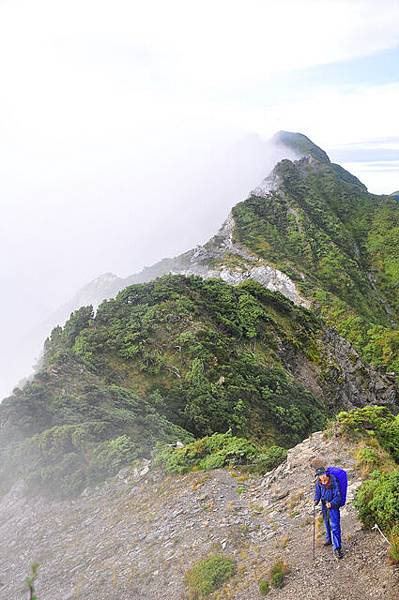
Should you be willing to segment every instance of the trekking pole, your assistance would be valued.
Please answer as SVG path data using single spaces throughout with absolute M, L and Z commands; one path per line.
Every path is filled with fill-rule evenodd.
M 313 560 L 315 560 L 315 547 L 316 529 L 316 506 L 314 502 L 313 505 Z

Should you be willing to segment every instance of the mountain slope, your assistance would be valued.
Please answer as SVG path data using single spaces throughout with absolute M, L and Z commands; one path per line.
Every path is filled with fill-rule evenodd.
M 297 161 L 282 160 L 245 201 L 235 206 L 222 228 L 208 243 L 173 259 L 166 259 L 123 281 L 108 273 L 79 296 L 78 302 L 130 285 L 113 300 L 103 303 L 95 316 L 89 306 L 74 313 L 63 329 L 57 327 L 46 344 L 43 364 L 32 381 L 0 405 L 0 445 L 5 451 L 2 472 L 4 490 L 19 472 L 36 487 L 50 485 L 57 493 L 72 493 L 106 477 L 130 460 L 149 455 L 155 443 L 228 430 L 269 443 L 291 445 L 321 425 L 326 417 L 341 408 L 372 403 L 396 404 L 395 373 L 384 376 L 366 364 L 346 341 L 323 324 L 316 312 L 353 344 L 367 362 L 393 370 L 399 368 L 398 295 L 399 204 L 391 197 L 371 195 L 357 178 L 329 160 L 327 155 L 304 136 L 280 131 L 277 143 L 289 145 L 292 154 L 308 153 Z M 184 274 L 151 283 L 142 284 L 168 272 Z
M 284 160 L 278 163 L 270 175 L 242 202 L 235 206 L 219 232 L 205 244 L 174 258 L 166 259 L 125 279 L 114 278 L 112 291 L 137 283 L 143 283 L 168 273 L 195 274 L 204 277 L 218 277 L 234 285 L 250 277 L 269 289 L 279 291 L 295 303 L 320 310 L 329 323 L 354 345 L 367 361 L 399 372 L 399 205 L 395 197 L 371 195 L 359 180 L 341 167 L 331 163 L 326 153 L 301 134 L 278 132 L 274 141 L 299 157 L 297 161 Z M 111 294 L 108 285 L 103 290 L 100 281 L 90 284 L 90 297 L 96 305 Z
M 199 274 L 203 276 L 218 276 L 232 283 L 251 277 L 270 289 L 277 289 L 296 303 L 315 308 L 373 364 L 385 366 L 388 370 L 399 371 L 399 204 L 392 197 L 371 195 L 360 181 L 341 167 L 330 163 L 327 155 L 320 156 L 318 146 L 308 148 L 311 142 L 303 136 L 284 132 L 283 139 L 295 147 L 307 147 L 309 155 L 297 161 L 282 160 L 272 172 L 251 194 L 248 199 L 234 207 L 231 214 L 217 236 L 203 246 L 174 259 L 162 262 L 136 277 L 145 278 L 168 271 Z
M 84 486 L 100 481 L 134 459 L 150 455 L 155 443 L 189 439 L 228 429 L 266 444 L 292 445 L 322 425 L 326 418 L 340 409 L 372 403 L 396 405 L 397 392 L 393 381 L 366 365 L 352 347 L 307 310 L 296 306 L 279 293 L 272 293 L 251 279 L 234 288 L 221 280 L 204 280 L 198 277 L 167 276 L 150 283 L 131 286 L 120 292 L 116 299 L 104 302 L 94 315 L 90 306 L 74 312 L 63 329 L 56 327 L 46 345 L 42 368 L 22 390 L 18 390 L 0 405 L 0 447 L 4 451 L 0 473 L 3 491 L 20 475 L 34 488 L 62 495 L 79 492 Z
M 282 160 L 247 200 L 235 206 L 222 228 L 208 243 L 178 257 L 165 260 L 124 281 L 108 274 L 76 302 L 124 289 L 113 299 L 74 311 L 64 327 L 56 327 L 46 342 L 41 366 L 31 381 L 0 404 L 0 564 L 3 589 L 11 600 L 21 595 L 20 583 L 30 562 L 39 561 L 44 566 L 38 589 L 40 600 L 49 600 L 60 594 L 67 599 L 187 598 L 186 571 L 200 560 L 217 551 L 233 561 L 236 571 L 213 598 L 249 599 L 259 596 L 258 580 L 268 575 L 270 566 L 281 555 L 290 567 L 282 595 L 285 599 L 329 597 L 339 600 L 397 598 L 398 576 L 387 564 L 381 537 L 362 531 L 351 504 L 342 511 L 346 558 L 337 569 L 330 553 L 318 547 L 318 559 L 311 563 L 311 460 L 322 454 L 327 462 L 341 465 L 350 472 L 350 501 L 361 481 L 359 464 L 355 465 L 354 450 L 373 466 L 384 452 L 366 418 L 359 426 L 367 429 L 367 447 L 317 433 L 289 451 L 288 460 L 264 478 L 244 472 L 219 470 L 169 477 L 150 464 L 158 443 L 179 446 L 200 438 L 180 451 L 191 459 L 193 445 L 208 469 L 221 461 L 218 447 L 209 458 L 205 450 L 215 437 L 201 439 L 214 432 L 231 432 L 218 437 L 231 437 L 238 464 L 245 462 L 241 444 L 256 448 L 256 459 L 277 454 L 281 460 L 287 451 L 270 445 L 291 447 L 319 428 L 340 409 L 382 403 L 397 412 L 398 396 L 394 373 L 384 372 L 398 364 L 398 203 L 394 198 L 372 196 L 354 176 L 329 161 L 328 156 L 303 135 L 279 132 L 279 144 L 289 144 L 294 154 L 307 153 L 295 161 Z M 397 420 L 392 431 L 381 425 L 385 443 L 397 455 Z M 164 455 L 181 452 L 163 448 Z M 370 366 L 359 354 L 381 368 Z M 373 571 L 364 568 L 373 561 Z
M 353 456 L 354 446 L 337 438 L 325 439 L 321 433 L 316 433 L 288 452 L 287 461 L 263 477 L 224 470 L 191 473 L 171 477 L 142 465 L 141 469 L 126 469 L 99 490 L 88 490 L 74 501 L 52 502 L 42 499 L 28 500 L 18 487 L 0 501 L 0 561 L 2 593 L 9 600 L 20 600 L 29 564 L 37 560 L 40 564 L 37 592 L 39 600 L 65 599 L 106 600 L 113 598 L 120 600 L 166 600 L 189 598 L 185 582 L 185 573 L 200 560 L 215 552 L 235 561 L 236 573 L 210 599 L 252 600 L 260 597 L 258 580 L 269 577 L 270 567 L 281 557 L 290 569 L 282 589 L 273 591 L 273 597 L 286 600 L 330 598 L 337 600 L 397 600 L 399 588 L 398 572 L 386 560 L 386 544 L 379 533 L 362 530 L 352 504 L 353 496 L 361 481 Z M 320 455 L 348 470 L 349 479 L 348 502 L 342 513 L 344 559 L 337 564 L 330 550 L 322 547 L 322 537 L 317 535 L 316 560 L 312 559 L 312 506 L 313 472 L 309 463 Z
M 279 146 L 281 146 L 295 154 L 297 158 L 301 158 L 308 156 L 313 158 L 321 162 L 330 163 L 330 160 L 326 152 L 318 146 L 306 136 L 298 132 L 297 133 L 280 130 L 273 136 L 272 141 Z
M 238 242 L 257 256 L 291 276 L 301 293 L 311 301 L 313 306 L 321 309 L 323 316 L 357 347 L 370 362 L 384 365 L 394 370 L 398 368 L 399 337 L 398 333 L 399 239 L 399 205 L 389 197 L 379 197 L 369 194 L 360 182 L 337 165 L 326 164 L 307 158 L 296 162 L 282 161 L 272 173 L 273 185 L 267 181 L 245 201 L 233 208 L 234 235 Z

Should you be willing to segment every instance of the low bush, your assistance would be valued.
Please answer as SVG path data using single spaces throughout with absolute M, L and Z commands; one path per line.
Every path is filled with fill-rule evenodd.
M 26 453 L 25 464 L 25 477 L 28 488 L 33 492 L 49 493 L 58 497 L 66 497 L 80 493 L 84 487 L 101 482 L 108 477 L 116 474 L 121 467 L 130 463 L 141 455 L 136 443 L 129 436 L 123 435 L 97 443 L 94 442 L 94 437 L 86 426 L 65 426 L 55 427 L 33 437 L 19 448 L 20 453 Z
M 38 600 L 38 599 L 35 593 L 35 582 L 38 576 L 39 564 L 40 563 L 33 563 L 31 567 L 31 571 L 30 575 L 26 578 L 26 584 L 29 594 L 29 596 L 30 600 Z
M 387 408 L 382 406 L 372 406 L 370 405 L 365 407 L 356 409 L 349 411 L 342 411 L 338 413 L 336 420 L 340 433 L 355 438 L 362 438 L 365 434 L 378 431 L 385 425 L 391 422 L 394 418 Z
M 389 536 L 390 547 L 389 550 L 389 557 L 390 563 L 395 565 L 399 565 L 399 526 L 394 527 Z
M 196 563 L 185 575 L 185 581 L 188 591 L 188 596 L 189 600 L 200 600 L 209 596 L 214 591 L 222 586 L 224 582 L 228 580 L 235 572 L 235 563 L 233 559 L 218 554 L 214 554 Z
M 270 570 L 270 578 L 272 587 L 279 588 L 283 587 L 285 577 L 288 572 L 288 567 L 282 559 L 278 559 L 272 566 Z
M 259 582 L 259 589 L 260 593 L 262 596 L 266 596 L 269 592 L 270 590 L 270 586 L 269 581 L 265 579 L 261 579 Z
M 277 572 L 272 576 L 271 581 L 271 583 L 272 587 L 279 588 L 281 588 L 283 585 L 285 576 L 283 572 Z
M 369 479 L 363 482 L 356 495 L 354 504 L 358 512 L 358 516 L 365 527 L 371 527 L 377 523 L 383 531 L 388 532 L 394 528 L 399 526 L 399 470 L 395 470 L 387 473 L 382 473 L 378 471 L 374 471 Z
M 394 416 L 386 407 L 380 406 L 367 406 L 365 407 L 341 412 L 337 415 L 336 422 L 338 430 L 341 434 L 353 440 L 360 440 L 376 438 L 383 449 L 390 453 L 393 459 L 399 463 L 399 416 Z
M 396 464 L 388 452 L 382 448 L 379 442 L 376 438 L 369 438 L 371 439 L 359 441 L 355 452 L 356 468 L 363 479 L 370 476 L 373 471 L 378 470 L 382 472 L 388 472 L 396 468 Z
M 260 453 L 256 458 L 256 471 L 261 473 L 265 473 L 275 468 L 285 460 L 287 456 L 287 449 L 277 446 L 271 446 Z
M 362 477 L 367 478 L 357 491 L 354 503 L 359 519 L 366 528 L 370 528 L 377 524 L 386 536 L 391 536 L 390 557 L 392 562 L 399 560 L 399 470 L 397 464 L 399 460 L 399 418 L 391 413 L 385 406 L 367 406 L 365 407 L 338 413 L 336 420 L 336 430 L 352 441 L 357 441 L 357 447 L 355 453 L 356 467 Z
M 244 438 L 233 436 L 230 430 L 225 433 L 217 433 L 197 440 L 181 448 L 165 447 L 159 447 L 155 459 L 156 464 L 161 465 L 169 473 L 183 473 L 192 470 L 207 470 L 231 466 L 252 465 L 258 472 L 265 472 L 277 466 L 285 460 L 287 453 L 285 449 L 275 446 L 268 448 L 263 448 Z

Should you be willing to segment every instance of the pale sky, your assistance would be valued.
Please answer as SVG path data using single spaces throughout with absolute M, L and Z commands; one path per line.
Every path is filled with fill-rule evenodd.
M 28 371 L 33 359 L 23 351 L 23 338 L 82 285 L 108 270 L 124 277 L 163 257 L 177 254 L 205 240 L 218 228 L 231 206 L 240 200 L 266 175 L 273 159 L 262 141 L 280 129 L 303 132 L 363 180 L 372 192 L 389 193 L 399 188 L 399 5 L 398 1 L 249 0 L 176 1 L 96 0 L 0 0 L 0 329 L 2 333 L 0 365 L 0 398 Z

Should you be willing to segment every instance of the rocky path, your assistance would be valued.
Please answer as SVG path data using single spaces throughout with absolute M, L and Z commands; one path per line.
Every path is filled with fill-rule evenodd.
M 263 478 L 223 470 L 193 473 L 177 477 L 163 477 L 160 473 L 125 471 L 102 488 L 86 492 L 74 501 L 49 503 L 41 499 L 26 500 L 17 488 L 0 502 L 0 599 L 15 600 L 23 599 L 23 582 L 31 563 L 37 560 L 41 565 L 37 589 L 39 600 L 185 600 L 184 574 L 193 563 L 215 551 L 234 557 L 237 567 L 236 575 L 214 595 L 214 599 L 250 600 L 260 598 L 258 580 L 268 576 L 270 567 L 277 558 L 282 558 L 290 569 L 282 590 L 274 590 L 267 596 L 290 600 L 304 599 L 343 600 L 399 600 L 399 573 L 386 561 L 386 545 L 378 534 L 362 531 L 350 501 L 360 482 L 355 472 L 350 448 L 345 448 L 336 440 L 325 440 L 319 432 L 290 451 L 286 462 Z M 340 562 L 334 559 L 330 549 L 323 549 L 318 539 L 315 561 L 312 556 L 312 471 L 308 462 L 322 453 L 331 464 L 339 464 L 348 470 L 350 481 L 348 506 L 341 512 L 345 557 Z

